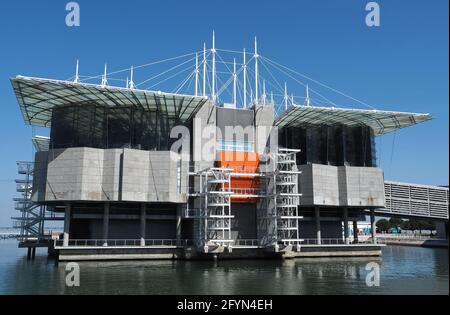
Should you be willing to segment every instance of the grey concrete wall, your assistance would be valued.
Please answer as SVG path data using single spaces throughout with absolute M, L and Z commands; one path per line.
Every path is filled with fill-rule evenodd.
M 255 149 L 257 153 L 262 154 L 268 144 L 270 135 L 273 129 L 273 124 L 275 119 L 274 106 L 256 106 L 254 110 L 255 110 L 255 132 L 256 138 L 255 145 Z M 277 139 L 279 137 L 273 137 Z
M 315 205 L 340 206 L 339 196 L 338 173 L 338 168 L 334 166 L 315 164 L 309 164 L 307 165 L 303 165 L 297 166 L 302 173 L 299 177 L 299 190 L 302 195 L 300 201 L 300 205 L 306 206 Z
M 48 162 L 45 201 L 65 200 L 106 200 L 106 197 L 102 191 L 103 157 L 103 150 L 87 148 L 70 148 L 66 149 L 50 150 L 48 153 Z
M 254 126 L 254 111 L 247 109 L 242 109 L 226 108 L 218 107 L 216 110 L 217 118 L 217 122 L 216 120 L 217 127 L 220 132 L 217 136 L 217 140 L 235 141 L 246 141 L 253 142 L 255 141 Z M 236 132 L 240 132 L 239 128 L 243 128 L 242 129 L 246 134 L 233 134 L 233 128 L 237 128 Z
M 302 173 L 299 177 L 299 191 L 303 194 L 300 203 L 303 206 L 329 206 L 384 207 L 385 201 L 383 172 L 380 168 L 364 167 L 334 166 L 317 164 L 299 165 L 298 167 Z
M 216 149 L 216 132 L 215 128 L 217 119 L 216 114 L 216 108 L 214 104 L 208 100 L 197 113 L 194 118 L 192 134 L 193 144 L 191 149 L 192 151 L 192 159 L 194 162 L 194 170 L 199 171 L 213 166 L 215 161 L 217 152 Z M 210 150 L 208 156 L 204 156 L 202 152 L 206 143 Z M 208 127 L 215 127 L 213 128 L 207 128 L 212 132 L 210 134 L 203 131 Z M 204 158 L 208 158 L 207 162 Z
M 339 179 L 340 201 L 340 205 L 353 206 L 382 207 L 385 207 L 384 177 L 383 172 L 380 168 L 370 167 L 359 167 L 339 166 Z
M 177 170 L 178 166 L 178 154 L 168 151 L 147 151 L 127 149 L 110 149 L 106 150 L 89 148 L 70 148 L 66 149 L 51 150 L 47 153 L 43 152 L 36 156 L 38 168 L 35 177 L 36 186 L 34 196 L 36 202 L 55 201 L 122 201 L 153 202 L 165 202 L 182 203 L 186 202 L 188 181 L 188 162 L 182 162 L 181 167 L 181 190 L 178 190 Z
M 181 195 L 178 191 L 177 174 L 178 155 L 170 151 L 147 151 L 124 149 L 123 154 L 123 169 L 121 193 L 121 201 L 128 201 L 151 202 L 169 202 L 184 203 L 187 199 L 186 195 L 188 182 L 187 173 L 188 163 L 184 162 L 181 166 Z

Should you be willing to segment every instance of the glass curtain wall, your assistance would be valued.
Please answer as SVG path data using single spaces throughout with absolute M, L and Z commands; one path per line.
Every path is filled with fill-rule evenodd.
M 73 147 L 87 147 L 107 149 L 108 148 L 129 148 L 145 150 L 168 150 L 175 139 L 170 139 L 170 131 L 173 126 L 177 124 L 177 120 L 169 117 L 165 113 L 156 111 L 147 111 L 140 108 L 132 107 L 104 107 L 85 104 L 83 105 L 73 105 L 55 108 L 52 115 L 51 142 L 51 148 L 55 149 Z

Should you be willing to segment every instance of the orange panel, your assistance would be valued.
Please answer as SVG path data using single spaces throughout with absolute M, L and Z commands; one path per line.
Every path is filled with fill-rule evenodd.
M 255 173 L 258 171 L 259 163 L 259 154 L 254 152 L 245 152 L 223 151 L 219 153 L 219 157 L 217 163 L 218 167 L 232 168 L 235 172 L 244 173 Z M 231 189 L 240 194 L 257 194 L 260 187 L 259 178 L 250 176 L 246 177 L 240 177 L 231 177 Z M 248 198 L 232 197 L 232 202 L 249 203 L 253 203 L 257 202 L 257 198 Z

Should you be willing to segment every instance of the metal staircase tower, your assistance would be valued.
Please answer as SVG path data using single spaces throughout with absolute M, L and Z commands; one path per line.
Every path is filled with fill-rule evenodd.
M 231 190 L 231 175 L 232 169 L 222 168 L 216 168 L 212 167 L 196 173 L 189 173 L 198 179 L 198 190 L 189 194 L 189 196 L 194 198 L 194 202 L 196 202 L 196 208 L 189 210 L 189 202 L 185 212 L 185 217 L 196 219 L 194 222 L 194 236 L 197 242 L 197 247 L 203 247 L 207 251 L 208 246 L 218 246 L 229 247 L 232 242 L 231 235 L 231 220 L 233 217 L 231 214 L 231 196 L 233 193 Z
M 298 207 L 301 195 L 298 191 L 298 177 L 300 173 L 297 169 L 296 162 L 296 154 L 300 152 L 299 150 L 285 149 L 280 148 L 276 154 L 272 154 L 268 156 L 266 168 L 269 168 L 266 173 L 262 178 L 266 193 L 265 198 L 260 200 L 258 207 L 258 227 L 260 244 L 267 247 L 272 246 L 287 245 L 285 246 L 297 245 L 302 241 L 299 237 L 299 227 L 298 220 L 302 218 L 298 213 Z
M 23 243 L 30 240 L 39 241 L 44 235 L 45 207 L 32 202 L 31 197 L 32 196 L 33 170 L 34 163 L 30 162 L 17 162 L 18 170 L 18 174 L 23 176 L 24 178 L 14 180 L 16 183 L 16 190 L 21 196 L 13 199 L 15 203 L 15 209 L 20 212 L 20 216 L 12 218 L 14 228 L 20 228 L 20 237 L 19 241 Z

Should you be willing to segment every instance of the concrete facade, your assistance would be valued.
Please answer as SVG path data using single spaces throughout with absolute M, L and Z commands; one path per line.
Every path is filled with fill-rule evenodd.
M 168 151 L 146 151 L 130 149 L 115 149 L 67 148 L 38 153 L 36 157 L 39 167 L 34 177 L 33 194 L 34 202 L 75 201 L 123 201 L 146 202 L 162 202 L 183 203 L 187 201 L 187 191 L 188 181 L 187 176 L 188 162 L 181 162 L 178 154 Z
M 315 164 L 307 164 L 298 166 L 302 174 L 299 178 L 299 187 L 302 197 L 300 202 L 301 206 L 338 206 L 361 207 L 385 207 L 384 183 L 383 172 L 380 168 L 368 167 L 335 166 Z

